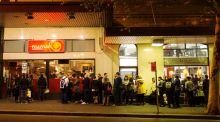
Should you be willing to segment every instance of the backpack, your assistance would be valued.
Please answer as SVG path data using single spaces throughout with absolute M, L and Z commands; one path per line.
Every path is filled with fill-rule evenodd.
M 65 78 L 62 78 L 60 81 L 60 87 L 62 90 L 65 86 Z

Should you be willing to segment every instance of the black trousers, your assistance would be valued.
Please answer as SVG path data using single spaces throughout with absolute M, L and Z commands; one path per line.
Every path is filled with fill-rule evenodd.
M 174 107 L 180 107 L 179 103 L 180 91 L 181 90 L 178 90 L 174 91 L 173 104 Z

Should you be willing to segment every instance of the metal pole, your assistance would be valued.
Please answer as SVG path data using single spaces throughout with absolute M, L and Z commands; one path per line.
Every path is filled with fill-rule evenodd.
M 159 114 L 159 107 L 158 94 L 157 81 L 157 67 L 155 70 L 155 75 L 156 85 L 155 83 L 156 87 L 156 98 L 157 110 L 157 114 Z M 156 61 L 155 64 L 156 66 Z

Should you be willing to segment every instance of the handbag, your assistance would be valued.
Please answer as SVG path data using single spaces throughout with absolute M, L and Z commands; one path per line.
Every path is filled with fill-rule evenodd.
M 109 85 L 107 88 L 108 93 L 109 92 L 113 91 L 112 90 L 112 89 Z
M 50 92 L 49 88 L 46 88 L 44 92 L 44 94 L 46 94 L 50 93 Z

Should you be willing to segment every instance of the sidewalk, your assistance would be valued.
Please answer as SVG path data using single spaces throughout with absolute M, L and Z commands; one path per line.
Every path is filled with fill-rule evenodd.
M 0 114 L 17 114 L 50 115 L 56 115 L 77 116 L 97 116 L 118 117 L 138 117 L 159 118 L 181 118 L 186 119 L 187 116 L 188 120 L 190 118 L 197 118 L 201 119 L 201 117 L 205 119 L 219 119 L 220 121 L 220 116 L 210 116 L 205 114 L 204 112 L 205 108 L 203 107 L 185 107 L 177 108 L 160 107 L 160 112 L 158 115 L 156 112 L 156 106 L 154 105 L 145 104 L 144 106 L 129 105 L 119 106 L 106 106 L 94 104 L 90 104 L 84 105 L 72 103 L 66 104 L 61 104 L 59 101 L 55 100 L 47 100 L 42 102 L 40 101 L 33 101 L 32 103 L 24 104 L 16 103 L 15 104 L 13 100 L 0 100 Z

